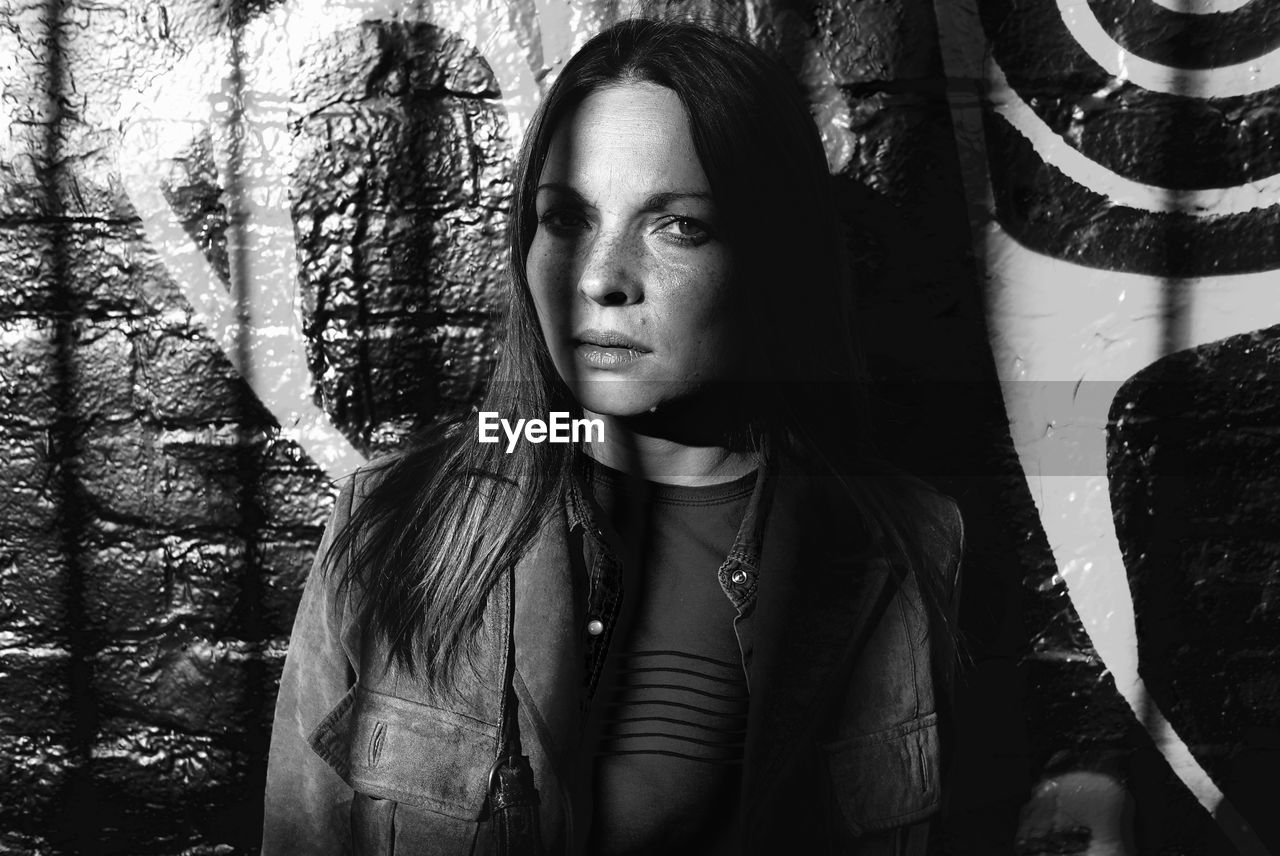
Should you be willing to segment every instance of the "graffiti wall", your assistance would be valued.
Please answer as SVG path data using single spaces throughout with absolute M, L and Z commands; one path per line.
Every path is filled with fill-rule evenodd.
M 952 705 L 951 795 L 930 847 L 935 853 L 1256 854 L 1280 851 L 1280 522 L 1280 334 L 1280 8 L 1266 0 L 827 0 L 722 2 L 603 0 L 296 0 L 226 4 L 213 0 L 46 0 L 0 6 L 0 473 L 0 851 L 19 853 L 226 854 L 256 851 L 270 717 L 294 611 L 340 477 L 419 427 L 476 401 L 495 357 L 513 153 L 541 94 L 574 48 L 612 21 L 635 14 L 713 18 L 780 56 L 809 95 L 855 250 L 863 343 L 872 356 L 886 451 L 960 501 L 968 531 L 960 618 L 969 656 Z

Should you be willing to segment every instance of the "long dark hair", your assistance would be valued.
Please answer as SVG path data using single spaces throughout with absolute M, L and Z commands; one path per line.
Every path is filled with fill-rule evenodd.
M 629 19 L 595 36 L 566 64 L 531 122 L 519 158 L 509 239 L 510 288 L 505 340 L 480 411 L 496 411 L 508 419 L 546 418 L 550 411 L 582 412 L 552 363 L 529 290 L 525 261 L 536 230 L 535 193 L 554 130 L 587 96 L 605 87 L 643 81 L 672 89 L 686 109 L 695 148 L 724 222 L 756 358 L 750 368 L 750 436 L 811 471 L 839 477 L 871 530 L 918 581 L 939 642 L 949 651 L 951 632 L 943 581 L 924 564 L 922 526 L 934 525 L 919 488 L 879 459 L 872 450 L 863 367 L 852 336 L 852 282 L 824 150 L 797 83 L 779 63 L 746 42 L 693 23 Z M 502 444 L 479 444 L 474 413 L 429 432 L 403 451 L 378 462 L 346 529 L 336 536 L 330 556 L 351 555 L 340 582 L 359 594 L 366 620 L 388 645 L 390 655 L 410 670 L 424 666 L 429 680 L 447 682 L 469 651 L 490 588 L 518 559 L 560 504 L 576 452 L 570 445 L 522 443 L 509 455 Z

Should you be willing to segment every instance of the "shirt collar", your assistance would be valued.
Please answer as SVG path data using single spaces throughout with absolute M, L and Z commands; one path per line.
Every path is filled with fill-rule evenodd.
M 767 449 L 761 451 L 756 482 L 728 558 L 754 568 L 758 568 L 765 525 L 777 480 L 777 462 Z M 566 513 L 571 530 L 580 528 L 598 542 L 603 536 L 595 516 L 593 504 L 589 498 L 591 494 L 580 466 L 570 467 L 571 474 L 565 496 Z

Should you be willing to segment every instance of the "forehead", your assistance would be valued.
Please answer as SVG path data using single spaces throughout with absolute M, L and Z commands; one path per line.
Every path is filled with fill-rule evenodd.
M 685 108 L 673 90 L 647 82 L 633 82 L 596 90 L 566 115 L 554 131 L 540 181 L 564 182 L 582 188 L 645 192 L 674 188 L 709 192 L 709 186 L 694 147 Z

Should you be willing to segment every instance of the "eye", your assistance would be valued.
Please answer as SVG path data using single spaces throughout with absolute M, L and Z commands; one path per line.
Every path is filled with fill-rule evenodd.
M 709 227 L 699 220 L 688 217 L 672 217 L 665 221 L 660 230 L 664 234 L 677 243 L 690 246 L 698 246 L 712 239 L 713 235 Z
M 538 216 L 538 224 L 554 235 L 571 235 L 590 227 L 587 219 L 581 212 L 574 209 L 561 207 L 548 209 Z

